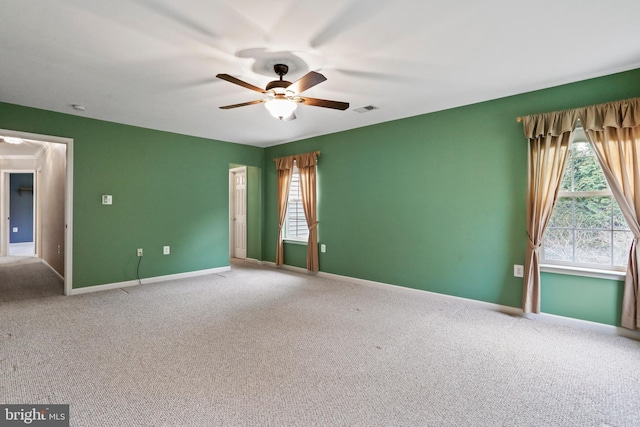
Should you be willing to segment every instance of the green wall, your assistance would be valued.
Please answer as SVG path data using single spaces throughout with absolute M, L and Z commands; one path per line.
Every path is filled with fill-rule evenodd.
M 622 299 L 623 295 L 624 281 L 620 281 L 546 273 L 541 273 L 541 306 L 544 312 L 557 315 L 596 322 L 614 325 L 620 325 Z
M 523 279 L 513 277 L 513 264 L 523 264 L 526 244 L 525 207 L 527 148 L 521 125 L 515 121 L 516 116 L 578 107 L 640 95 L 640 70 L 627 72 L 510 97 L 267 148 L 265 159 L 315 150 L 321 150 L 318 171 L 318 196 L 319 242 L 327 245 L 327 252 L 319 255 L 321 271 L 393 284 L 511 306 L 520 306 Z M 619 324 L 619 282 L 577 278 L 568 279 L 551 274 L 544 274 L 542 311 L 612 324 Z M 264 257 L 272 262 L 275 258 L 277 212 L 276 201 L 276 175 L 273 165 L 265 165 L 265 208 Z M 304 247 L 285 245 L 285 262 L 304 268 Z M 555 297 L 574 298 L 573 306 L 556 302 Z
M 263 198 L 262 175 L 262 169 L 257 167 L 249 167 L 247 169 L 247 257 L 256 260 L 262 260 L 262 232 L 263 210 L 264 201 Z
M 262 168 L 264 149 L 158 131 L 0 103 L 0 128 L 74 138 L 74 165 L 73 288 L 131 280 L 136 279 L 136 247 L 145 249 L 140 270 L 141 277 L 153 277 L 219 267 L 229 265 L 228 167 L 231 162 Z M 101 206 L 101 194 L 113 194 L 113 206 Z M 163 245 L 171 245 L 171 255 L 162 255 Z

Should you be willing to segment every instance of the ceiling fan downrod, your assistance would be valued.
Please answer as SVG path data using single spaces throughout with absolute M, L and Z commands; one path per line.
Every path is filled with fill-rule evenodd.
M 288 72 L 289 67 L 287 65 L 283 64 L 275 64 L 274 67 L 274 72 L 278 75 L 279 75 L 281 81 L 283 80 L 283 76 L 287 74 Z
M 283 76 L 287 74 L 289 67 L 284 64 L 274 64 L 274 72 L 279 76 L 279 80 L 275 80 L 268 83 L 265 90 L 269 91 L 276 88 L 280 88 L 284 89 L 291 85 L 291 82 L 284 80 Z

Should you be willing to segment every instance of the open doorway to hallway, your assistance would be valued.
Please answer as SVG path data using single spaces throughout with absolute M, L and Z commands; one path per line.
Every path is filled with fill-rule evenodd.
M 16 263 L 24 263 L 25 259 L 34 258 L 64 280 L 64 293 L 68 295 L 72 290 L 71 272 L 72 258 L 72 193 L 73 141 L 68 138 L 34 134 L 10 130 L 0 129 L 0 235 L 0 269 Z

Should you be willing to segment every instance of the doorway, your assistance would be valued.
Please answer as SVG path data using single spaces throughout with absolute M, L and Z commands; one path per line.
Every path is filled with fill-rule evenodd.
M 247 259 L 247 171 L 246 167 L 236 167 L 229 170 L 230 193 L 230 198 L 229 202 L 230 210 L 229 214 L 230 222 L 229 231 L 230 229 L 230 258 Z
M 22 222 L 17 225 L 11 220 L 15 218 L 9 198 L 13 172 L 19 172 L 31 174 L 33 181 L 30 192 L 29 186 L 20 184 L 17 197 L 24 202 L 29 191 L 33 200 L 32 228 L 33 256 L 37 256 L 64 280 L 64 295 L 70 295 L 72 288 L 72 237 L 73 211 L 73 140 L 69 138 L 37 134 L 12 130 L 0 129 L 0 137 L 19 139 L 24 142 L 14 146 L 10 144 L 0 144 L 0 187 L 2 191 L 0 202 L 0 256 L 10 255 L 9 251 L 13 235 L 18 233 L 26 226 Z M 34 164 L 31 168 L 15 167 L 30 161 Z M 27 151 L 35 146 L 39 146 L 41 151 Z M 26 214 L 17 214 L 23 221 Z

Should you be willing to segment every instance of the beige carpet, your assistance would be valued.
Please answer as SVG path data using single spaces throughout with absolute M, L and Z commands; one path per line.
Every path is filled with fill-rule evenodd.
M 0 403 L 70 403 L 72 426 L 378 426 L 640 426 L 640 342 L 597 334 L 431 299 L 426 295 L 389 291 L 249 265 L 235 265 L 228 273 L 69 297 L 51 296 L 0 303 Z
M 0 304 L 21 300 L 29 300 L 38 299 L 46 297 L 63 295 L 64 289 L 63 280 L 41 262 L 40 258 L 28 257 L 15 257 L 0 257 Z
M 4 265 L 19 264 L 28 263 L 41 262 L 40 259 L 33 256 L 0 256 L 0 266 Z

